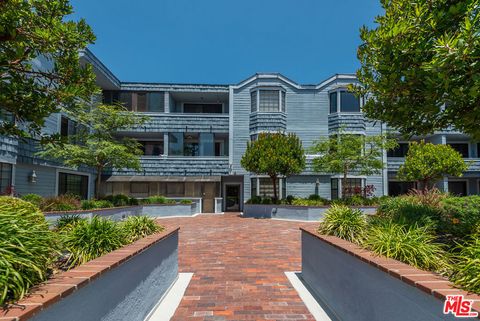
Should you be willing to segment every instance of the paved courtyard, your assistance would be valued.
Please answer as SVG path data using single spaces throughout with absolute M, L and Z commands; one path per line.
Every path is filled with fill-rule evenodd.
M 308 226 L 314 223 L 291 222 L 274 220 L 242 218 L 235 214 L 216 215 L 202 215 L 192 218 L 174 218 L 162 219 L 161 223 L 166 226 L 180 225 L 179 258 L 180 272 L 194 272 L 193 277 L 175 314 L 171 321 L 196 320 L 314 320 L 285 275 L 284 271 L 299 271 L 301 267 L 299 226 Z

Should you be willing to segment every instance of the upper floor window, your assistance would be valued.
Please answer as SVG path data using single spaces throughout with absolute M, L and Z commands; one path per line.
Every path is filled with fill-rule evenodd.
M 468 158 L 469 156 L 469 144 L 467 143 L 450 143 L 447 145 L 449 145 L 454 149 L 461 154 L 463 158 Z
M 335 91 L 330 93 L 329 97 L 329 101 L 330 113 L 343 112 L 348 113 L 357 112 L 361 112 L 360 105 L 360 98 L 353 93 L 349 92 L 345 90 L 341 90 L 339 91 Z
M 164 112 L 164 92 L 145 92 L 113 91 L 103 91 L 103 103 L 108 104 L 116 104 L 121 103 L 128 111 L 147 112 Z
M 137 141 L 141 144 L 141 148 L 143 152 L 143 155 L 148 156 L 159 156 L 163 154 L 164 154 L 164 144 L 163 140 L 160 140 L 156 141 Z
M 9 190 L 12 184 L 12 170 L 13 166 L 11 164 L 5 163 L 0 163 L 0 193 L 7 193 L 8 195 L 8 188 Z
M 409 145 L 408 143 L 399 143 L 397 147 L 393 149 L 387 151 L 387 157 L 406 157 L 407 153 L 408 153 Z
M 73 136 L 77 135 L 78 131 L 78 125 L 76 121 L 71 120 L 65 116 L 61 116 L 61 118 L 60 133 L 62 137 L 66 137 Z
M 259 111 L 260 112 L 285 112 L 286 108 L 286 94 L 283 90 L 260 89 L 251 92 L 251 112 Z
M 222 113 L 223 111 L 223 104 L 219 103 L 184 103 L 183 107 L 184 109 L 184 113 Z

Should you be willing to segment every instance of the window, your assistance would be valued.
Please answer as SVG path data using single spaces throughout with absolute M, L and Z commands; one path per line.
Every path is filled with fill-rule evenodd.
M 228 142 L 229 138 L 228 134 L 216 133 L 169 133 L 169 155 L 176 156 L 188 156 L 192 157 L 201 156 L 211 157 L 216 156 L 228 156 L 229 151 L 228 148 Z
M 259 93 L 260 94 L 259 101 L 259 111 L 262 112 L 278 112 L 279 110 L 279 91 L 277 90 L 260 90 Z
M 127 110 L 132 111 L 133 106 L 132 101 L 132 93 L 130 92 L 121 92 L 119 95 L 119 103 L 123 105 Z
M 126 109 L 130 111 L 145 112 L 164 112 L 164 92 L 136 92 L 122 91 L 124 92 L 116 91 L 103 91 L 103 102 L 106 104 L 122 104 Z
M 337 111 L 337 92 L 332 92 L 331 94 L 330 92 L 329 99 L 330 109 L 330 113 L 336 113 Z
M 67 138 L 67 137 L 71 137 L 77 135 L 79 130 L 80 130 L 80 127 L 76 121 L 71 120 L 65 116 L 61 116 L 61 125 L 60 132 L 61 136 Z M 84 125 L 83 128 L 85 128 Z
M 103 100 L 102 100 L 104 104 L 115 104 L 119 103 L 119 92 L 117 91 L 109 91 L 105 90 L 104 92 L 103 90 Z
M 341 91 L 340 94 L 340 111 L 343 112 L 360 112 L 360 99 L 353 94 L 353 93 L 345 91 Z
M 251 112 L 253 112 L 257 111 L 257 91 L 252 91 L 251 94 Z
M 408 143 L 399 143 L 397 147 L 391 150 L 388 150 L 387 153 L 387 157 L 406 157 L 407 153 L 408 153 L 409 145 Z
M 283 91 L 281 91 L 282 102 L 281 107 L 281 111 L 284 112 L 286 111 L 286 93 Z
M 184 113 L 222 113 L 223 108 L 223 104 L 203 104 L 185 103 L 184 106 Z
M 162 141 L 140 141 L 138 142 L 142 145 L 141 148 L 143 152 L 143 155 L 150 156 L 159 156 L 163 154 L 164 154 L 164 142 Z
M 0 193 L 7 193 L 11 186 L 12 182 L 12 170 L 13 166 L 11 164 L 5 163 L 0 163 Z
M 136 111 L 141 112 L 146 112 L 147 110 L 147 94 L 145 93 L 138 93 L 136 94 L 137 98 L 136 107 Z
M 463 158 L 468 158 L 469 156 L 469 147 L 468 143 L 450 143 L 449 145 L 454 149 L 461 154 Z
M 361 195 L 362 193 L 362 179 L 358 178 L 348 178 L 344 184 L 343 179 L 342 180 L 343 187 L 342 188 L 345 194 L 344 196 L 346 197 L 350 197 L 354 195 Z
M 70 194 L 76 195 L 84 199 L 88 199 L 88 176 L 74 174 L 64 173 L 59 173 L 59 177 L 58 192 L 59 195 Z
M 336 179 L 331 179 L 331 198 L 332 200 L 340 198 L 339 197 L 339 192 L 338 179 L 334 178 Z
M 185 133 L 184 136 L 184 142 L 183 155 L 186 156 L 199 156 L 199 151 L 200 153 L 199 146 L 199 134 L 197 133 Z
M 412 182 L 388 181 L 388 195 L 391 196 L 397 196 L 407 194 L 411 189 L 415 188 L 415 184 L 416 183 Z
M 257 196 L 257 178 L 251 178 L 251 197 Z
M 274 196 L 274 192 L 272 180 L 269 178 L 259 178 L 259 193 L 258 191 L 259 196 L 266 197 L 272 197 Z M 277 179 L 276 185 L 277 195 L 280 199 L 282 196 L 280 193 L 280 179 Z
M 176 156 L 183 156 L 183 133 L 169 133 L 169 155 Z
M 467 194 L 467 182 L 465 181 L 449 181 L 448 184 L 448 192 L 453 195 L 458 196 L 466 196 Z
M 148 94 L 148 111 L 151 112 L 164 112 L 164 93 L 162 92 L 152 92 Z

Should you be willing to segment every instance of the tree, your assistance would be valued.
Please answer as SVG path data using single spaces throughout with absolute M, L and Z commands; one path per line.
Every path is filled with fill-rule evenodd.
M 95 41 L 95 37 L 90 28 L 83 19 L 76 22 L 66 20 L 66 16 L 74 12 L 68 0 L 0 0 L 0 114 L 9 115 L 0 124 L 0 135 L 7 135 L 19 137 L 41 137 L 41 129 L 47 116 L 63 109 L 72 111 L 85 105 L 80 101 L 89 101 L 97 90 L 94 74 L 90 65 L 82 67 L 79 61 L 79 51 Z M 41 61 L 42 67 L 38 67 Z
M 301 141 L 296 135 L 292 133 L 286 134 L 278 132 L 279 133 L 262 133 L 258 135 L 258 139 L 247 143 L 247 149 L 241 160 L 241 164 L 244 169 L 258 175 L 268 175 L 272 181 L 274 193 L 274 200 L 278 200 L 277 189 L 277 179 L 281 176 L 289 177 L 288 176 L 301 173 L 305 167 L 305 156 Z
M 76 115 L 75 119 L 85 126 L 85 128 L 62 144 L 52 143 L 45 144 L 39 155 L 59 160 L 69 167 L 88 166 L 96 169 L 97 174 L 96 183 L 96 198 L 100 196 L 101 175 L 105 168 L 117 169 L 128 168 L 140 170 L 140 165 L 139 156 L 143 154 L 139 144 L 136 140 L 127 137 L 119 138 L 115 137 L 116 132 L 121 129 L 137 127 L 145 122 L 146 118 L 127 111 L 123 106 L 98 105 L 87 112 Z
M 317 172 L 343 174 L 343 196 L 347 188 L 347 178 L 350 173 L 356 173 L 362 175 L 370 175 L 379 173 L 384 168 L 383 155 L 384 151 L 395 148 L 397 144 L 395 140 L 389 139 L 383 135 L 379 135 L 369 136 L 347 133 L 342 129 L 336 134 L 325 139 L 321 139 L 315 142 L 311 149 L 312 153 L 321 155 L 313 159 L 313 170 Z
M 404 164 L 400 166 L 398 173 L 399 178 L 406 181 L 414 181 L 421 184 L 424 191 L 428 190 L 433 184 L 447 175 L 456 176 L 461 176 L 468 168 L 463 159 L 461 154 L 448 145 L 435 145 L 431 143 L 422 142 L 411 142 L 405 160 Z
M 362 66 L 357 72 L 358 78 L 363 85 L 356 90 L 359 95 L 371 95 L 375 98 L 367 100 L 363 108 L 369 118 L 384 121 L 390 126 L 409 136 L 426 134 L 452 126 L 471 135 L 480 140 L 480 129 L 478 122 L 480 114 L 480 8 L 478 0 L 381 0 L 385 13 L 375 19 L 376 27 L 371 29 L 364 26 L 361 30 L 360 35 L 363 42 L 358 49 L 358 57 Z

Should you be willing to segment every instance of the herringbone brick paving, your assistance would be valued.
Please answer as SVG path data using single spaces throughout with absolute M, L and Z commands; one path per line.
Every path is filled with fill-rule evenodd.
M 175 314 L 171 321 L 187 321 L 206 320 L 210 321 L 237 320 L 314 320 L 285 275 L 284 271 L 297 271 L 301 269 L 300 245 L 300 226 L 306 227 L 316 223 L 291 222 L 274 220 L 242 218 L 237 214 L 202 215 L 192 218 L 175 218 L 161 219 L 160 223 L 166 226 L 180 226 L 179 257 L 180 272 L 194 272 L 193 277 Z

